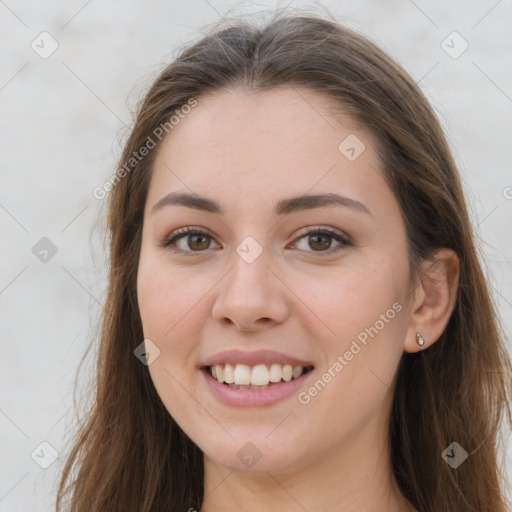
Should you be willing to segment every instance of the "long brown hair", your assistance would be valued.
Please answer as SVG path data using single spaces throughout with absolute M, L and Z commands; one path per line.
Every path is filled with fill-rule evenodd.
M 134 355 L 134 349 L 144 340 L 136 293 L 136 282 L 145 204 L 152 167 L 159 142 L 153 134 L 171 118 L 192 99 L 200 102 L 203 94 L 237 85 L 261 92 L 279 86 L 303 86 L 336 100 L 342 110 L 352 115 L 375 135 L 384 174 L 396 197 L 405 220 L 412 275 L 418 275 L 419 263 L 440 247 L 452 248 L 460 258 L 460 278 L 456 306 L 442 337 L 428 349 L 413 354 L 404 353 L 399 366 L 389 428 L 392 467 L 402 493 L 420 512 L 507 512 L 503 478 L 498 461 L 500 428 L 512 422 L 510 403 L 512 364 L 505 347 L 495 305 L 481 266 L 458 172 L 439 123 L 427 100 L 408 74 L 394 61 L 364 37 L 319 14 L 276 12 L 262 27 L 245 19 L 224 20 L 198 41 L 181 50 L 177 58 L 161 72 L 138 107 L 133 128 L 126 143 L 109 198 L 108 227 L 110 246 L 109 279 L 100 335 L 93 405 L 79 430 L 62 473 L 56 509 L 77 512 L 104 511 L 174 511 L 199 510 L 203 501 L 203 454 L 172 419 L 157 395 L 147 368 Z M 440 455 L 454 441 L 469 453 L 467 460 L 454 470 Z M 157 146 L 136 162 L 129 160 L 147 143 L 150 135 Z

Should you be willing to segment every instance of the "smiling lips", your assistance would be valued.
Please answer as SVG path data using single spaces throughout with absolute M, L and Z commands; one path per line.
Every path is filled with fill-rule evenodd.
M 216 381 L 232 388 L 243 389 L 265 389 L 279 383 L 286 383 L 298 378 L 314 368 L 311 363 L 271 350 L 261 350 L 250 352 L 246 352 L 238 350 L 230 350 L 218 354 L 208 359 L 202 368 Z
M 299 377 L 313 367 L 308 366 L 284 364 L 284 365 L 275 363 L 268 366 L 265 364 L 258 364 L 252 367 L 245 364 L 219 364 L 207 367 L 212 377 L 221 383 L 240 389 L 263 389 L 271 385 L 282 381 L 287 382 Z

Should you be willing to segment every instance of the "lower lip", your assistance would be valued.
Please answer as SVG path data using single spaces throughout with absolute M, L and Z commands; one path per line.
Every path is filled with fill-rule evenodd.
M 219 400 L 225 404 L 236 407 L 256 407 L 269 406 L 281 401 L 296 393 L 313 372 L 311 370 L 299 377 L 288 382 L 283 382 L 272 385 L 266 389 L 256 390 L 232 388 L 224 384 L 219 382 L 211 376 L 207 369 L 201 369 L 201 372 L 204 376 L 208 385 L 213 393 Z

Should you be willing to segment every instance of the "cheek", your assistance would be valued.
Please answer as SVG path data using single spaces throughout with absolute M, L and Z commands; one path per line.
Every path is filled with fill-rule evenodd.
M 325 284 L 322 292 L 311 295 L 308 304 L 323 322 L 316 320 L 316 339 L 326 355 L 324 366 L 319 369 L 317 378 L 300 398 L 304 408 L 303 413 L 312 419 L 312 429 L 317 429 L 319 438 L 326 439 L 324 448 L 328 449 L 329 439 L 345 437 L 361 430 L 373 416 L 380 414 L 385 415 L 391 399 L 393 381 L 402 352 L 402 342 L 405 320 L 405 308 L 399 292 L 401 286 L 391 266 L 385 269 L 381 264 L 372 268 L 368 266 L 359 269 L 353 268 Z
M 142 257 L 140 262 L 137 281 L 137 293 L 139 309 L 141 316 L 145 336 L 154 338 L 166 343 L 176 338 L 176 334 L 185 323 L 189 317 L 195 313 L 195 306 L 205 293 L 205 288 L 200 286 L 199 280 L 190 280 L 190 273 L 181 272 L 179 267 L 170 271 L 168 264 L 159 258 Z
M 332 397 L 334 407 L 343 402 L 349 406 L 360 407 L 362 398 L 367 397 L 370 402 L 374 393 L 376 400 L 390 386 L 403 350 L 403 337 L 406 325 L 405 305 L 403 301 L 406 278 L 399 270 L 400 266 L 381 260 L 372 264 L 368 261 L 363 265 L 353 265 L 333 274 L 332 279 L 324 281 L 321 290 L 311 293 L 314 288 L 304 282 L 302 288 L 297 291 L 299 296 L 308 297 L 307 304 L 318 316 L 310 317 L 316 326 L 315 331 L 317 341 L 326 355 L 324 366 L 319 374 L 331 371 L 325 378 L 331 382 L 325 386 L 336 392 Z
M 392 265 L 381 260 L 375 263 L 361 259 L 342 268 L 334 269 L 331 274 L 323 276 L 320 283 L 315 275 L 306 279 L 298 274 L 294 279 L 294 292 L 308 307 L 310 321 L 318 325 L 317 332 L 325 340 L 329 340 L 334 351 L 342 348 L 359 334 L 376 324 L 379 331 L 389 331 L 389 325 L 398 323 L 399 315 L 397 310 L 403 309 L 402 301 L 404 285 L 404 276 Z M 397 301 L 400 305 L 393 307 Z
M 198 340 L 199 322 L 194 322 L 194 317 L 199 312 L 196 295 L 198 292 L 190 283 L 182 280 L 179 272 L 170 273 L 161 262 L 141 259 L 137 283 L 137 294 L 144 335 L 144 339 L 149 339 L 160 349 L 160 355 L 149 367 L 151 376 L 162 399 L 166 402 L 166 395 L 177 392 L 177 381 L 185 383 L 195 369 L 191 366 L 194 359 L 192 356 L 196 348 L 193 340 Z
M 197 295 L 200 291 L 189 281 L 182 279 L 179 271 L 170 273 L 161 262 L 141 259 L 137 283 L 137 295 L 145 339 L 150 339 L 160 350 L 159 357 L 152 362 L 148 369 L 155 388 L 166 409 L 180 425 L 187 425 L 195 415 L 200 415 L 201 411 L 194 408 L 195 403 L 191 403 L 190 394 L 194 388 L 194 378 L 198 375 L 194 364 L 197 347 L 194 341 L 200 339 L 200 323 L 193 320 L 200 314 L 201 304 Z

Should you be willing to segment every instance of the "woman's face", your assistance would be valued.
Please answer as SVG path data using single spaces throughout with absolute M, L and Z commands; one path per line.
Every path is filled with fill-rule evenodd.
M 209 461 L 237 470 L 282 472 L 298 470 L 332 457 L 348 460 L 365 458 L 369 439 L 385 442 L 394 378 L 407 336 L 415 336 L 408 323 L 410 318 L 409 275 L 405 229 L 397 201 L 384 180 L 372 137 L 345 115 L 331 115 L 332 101 L 307 89 L 283 88 L 257 95 L 240 89 L 226 90 L 203 97 L 163 140 L 155 162 L 146 205 L 138 278 L 138 300 L 150 361 L 149 372 L 163 404 L 188 436 L 200 447 Z M 217 363 L 215 380 L 209 368 Z M 190 227 L 192 234 L 176 230 Z M 221 376 L 232 384 L 219 383 Z

